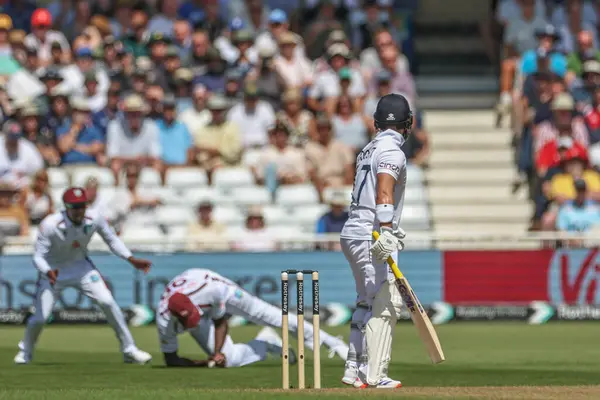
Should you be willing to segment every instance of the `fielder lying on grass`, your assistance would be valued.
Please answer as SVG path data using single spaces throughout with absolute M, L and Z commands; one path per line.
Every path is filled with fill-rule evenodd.
M 204 348 L 210 356 L 209 360 L 220 366 L 234 366 L 227 355 L 228 329 L 226 315 L 238 315 L 258 325 L 281 328 L 281 310 L 274 306 L 248 293 L 232 281 L 212 271 L 205 269 L 190 269 L 177 276 L 167 285 L 158 305 L 156 321 L 161 347 L 167 366 L 204 366 L 208 364 L 179 357 L 177 353 L 178 346 L 177 335 L 188 331 L 202 347 L 200 339 L 202 327 L 201 320 L 210 320 L 214 325 L 214 332 L 211 337 L 211 345 Z M 320 342 L 330 348 L 330 358 L 336 354 L 346 361 L 349 346 L 342 340 L 320 330 Z M 259 340 L 272 346 L 264 352 L 275 352 L 275 347 L 280 347 L 277 351 L 281 352 L 281 344 L 273 338 L 272 334 L 261 331 L 263 335 Z M 313 325 L 305 321 L 305 343 L 308 348 L 313 349 Z M 293 334 L 297 331 L 297 318 L 289 318 L 289 327 Z M 248 358 L 260 357 L 262 353 L 254 349 L 255 355 Z

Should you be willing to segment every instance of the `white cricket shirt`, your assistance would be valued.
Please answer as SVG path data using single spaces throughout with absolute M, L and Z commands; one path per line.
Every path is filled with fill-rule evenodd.
M 372 141 L 363 148 L 356 158 L 356 171 L 349 217 L 343 228 L 340 237 L 350 239 L 371 240 L 373 230 L 379 230 L 379 223 L 376 216 L 376 196 L 377 174 L 385 173 L 393 176 L 396 181 L 394 192 L 394 215 L 392 224 L 394 229 L 399 226 L 402 212 L 406 182 L 406 157 L 401 148 L 405 139 L 397 132 L 389 129 L 378 133 Z

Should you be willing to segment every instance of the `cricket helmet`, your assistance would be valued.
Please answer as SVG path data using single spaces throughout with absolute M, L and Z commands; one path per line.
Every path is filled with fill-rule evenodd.
M 408 132 L 412 126 L 413 122 L 413 115 L 408 102 L 406 98 L 399 94 L 389 94 L 384 96 L 378 101 L 375 112 L 373 116 L 376 129 L 385 129 L 389 127 L 393 127 L 406 130 Z

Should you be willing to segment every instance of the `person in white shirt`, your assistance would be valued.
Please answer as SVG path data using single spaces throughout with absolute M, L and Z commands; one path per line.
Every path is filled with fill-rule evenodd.
M 313 76 L 309 61 L 303 54 L 299 55 L 295 50 L 297 46 L 296 36 L 290 32 L 285 32 L 279 36 L 279 55 L 275 56 L 274 62 L 275 68 L 279 74 L 284 80 L 288 89 L 298 89 L 302 90 L 312 84 Z
M 98 304 L 117 336 L 126 363 L 145 364 L 152 360 L 151 355 L 137 348 L 121 311 L 100 273 L 89 258 L 87 246 L 95 232 L 99 234 L 114 254 L 127 261 L 135 268 L 147 273 L 151 266 L 151 261 L 135 258 L 130 251 L 114 233 L 100 214 L 86 209 L 87 197 L 83 188 L 71 187 L 64 192 L 63 199 L 66 209 L 50 215 L 41 222 L 34 250 L 33 263 L 39 274 L 35 304 L 35 313 L 27 322 L 24 338 L 19 344 L 19 351 L 13 360 L 17 364 L 27 364 L 31 362 L 35 345 L 61 291 L 64 287 L 75 287 Z
M 3 131 L 4 135 L 0 136 L 0 181 L 12 184 L 19 188 L 25 188 L 30 182 L 31 177 L 38 171 L 44 168 L 44 164 L 43 159 L 36 147 L 35 144 L 27 140 L 22 137 L 22 128 L 17 122 L 9 121 L 4 124 Z
M 410 133 L 413 118 L 407 98 L 397 94 L 388 94 L 379 101 L 374 116 L 377 132 L 375 137 L 356 157 L 356 171 L 349 217 L 342 230 L 340 240 L 342 250 L 351 267 L 357 290 L 357 306 L 352 317 L 350 339 L 350 348 L 342 383 L 356 387 L 372 387 L 390 389 L 402 387 L 401 382 L 389 378 L 387 374 L 391 356 L 392 336 L 402 304 L 402 298 L 394 283 L 394 277 L 385 261 L 391 256 L 396 261 L 398 250 L 405 248 L 401 240 L 406 236 L 399 224 L 402 213 L 406 180 L 406 157 L 400 148 Z M 380 238 L 373 243 L 371 233 L 375 230 L 380 232 Z
M 70 47 L 66 38 L 62 32 L 51 30 L 52 24 L 52 17 L 49 11 L 44 8 L 38 8 L 32 15 L 31 20 L 32 32 L 25 37 L 24 43 L 26 47 L 35 49 L 43 65 L 47 65 L 52 61 L 51 53 L 52 43 L 59 43 L 64 54 L 70 51 Z
M 189 269 L 176 277 L 167 285 L 157 307 L 156 321 L 161 349 L 167 366 L 190 367 L 207 366 L 208 362 L 200 362 L 180 357 L 177 353 L 178 347 L 177 336 L 188 331 L 200 344 L 207 341 L 199 339 L 203 329 L 202 320 L 211 320 L 214 325 L 211 340 L 204 349 L 209 355 L 209 361 L 213 361 L 216 366 L 227 367 L 243 365 L 243 359 L 248 363 L 263 359 L 265 351 L 250 345 L 234 345 L 227 335 L 228 327 L 226 314 L 240 316 L 258 325 L 281 328 L 281 308 L 272 305 L 248 293 L 234 282 L 208 269 Z M 343 359 L 346 359 L 348 347 L 342 340 L 320 330 L 320 342 L 330 348 L 330 358 L 336 354 Z M 313 347 L 313 325 L 304 321 L 305 345 L 312 350 Z M 297 330 L 297 318 L 289 317 L 289 328 L 294 334 Z
M 264 147 L 268 142 L 268 132 L 275 122 L 275 113 L 273 107 L 267 102 L 259 99 L 257 85 L 250 83 L 246 85 L 244 93 L 244 102 L 237 104 L 231 108 L 227 115 L 226 119 L 240 127 L 242 134 L 242 141 L 244 148 Z
M 210 111 L 206 107 L 206 103 L 208 96 L 208 92 L 205 86 L 201 84 L 194 85 L 192 92 L 192 99 L 193 107 L 188 108 L 179 114 L 178 120 L 185 124 L 189 132 L 193 134 L 210 123 L 212 119 Z

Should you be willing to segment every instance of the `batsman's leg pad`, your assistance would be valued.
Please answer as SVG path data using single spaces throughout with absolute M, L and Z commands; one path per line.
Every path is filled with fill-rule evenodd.
M 372 315 L 367 324 L 365 333 L 368 359 L 367 384 L 372 385 L 376 385 L 383 378 L 387 375 L 388 368 L 391 358 L 393 330 L 397 321 L 397 314 L 396 307 L 392 299 L 392 293 L 396 290 L 387 280 L 382 286 L 380 290 L 375 297 L 372 309 Z

